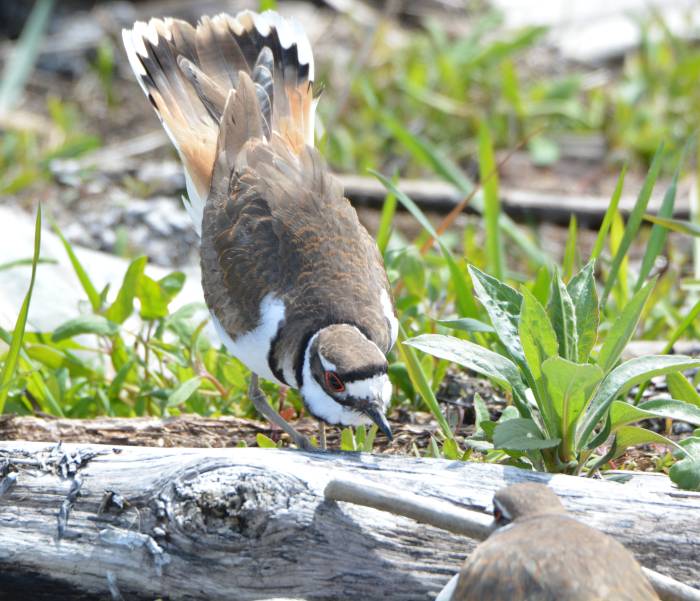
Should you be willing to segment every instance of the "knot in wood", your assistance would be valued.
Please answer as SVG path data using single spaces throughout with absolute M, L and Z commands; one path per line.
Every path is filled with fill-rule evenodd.
M 228 538 L 237 535 L 247 538 L 260 538 L 270 523 L 283 519 L 288 513 L 293 497 L 303 492 L 305 488 L 299 481 L 286 475 L 248 467 L 232 468 L 214 469 L 187 480 L 181 480 L 174 485 L 173 505 L 174 519 L 179 529 L 190 534 L 205 533 L 211 535 L 220 535 Z

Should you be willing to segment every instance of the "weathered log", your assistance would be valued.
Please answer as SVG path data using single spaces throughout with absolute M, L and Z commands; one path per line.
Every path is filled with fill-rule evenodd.
M 269 599 L 273 598 L 426 600 L 434 596 L 453 574 L 475 542 L 409 519 L 368 508 L 324 500 L 323 489 L 334 476 L 353 476 L 479 511 L 489 510 L 494 490 L 523 478 L 549 482 L 577 518 L 618 538 L 633 551 L 642 564 L 694 586 L 700 585 L 700 494 L 677 491 L 665 477 L 635 478 L 625 484 L 532 473 L 496 465 L 341 453 L 309 454 L 289 450 L 148 448 L 6 442 L 0 444 L 0 547 L 0 592 L 35 599 L 91 599 L 119 592 L 126 599 Z

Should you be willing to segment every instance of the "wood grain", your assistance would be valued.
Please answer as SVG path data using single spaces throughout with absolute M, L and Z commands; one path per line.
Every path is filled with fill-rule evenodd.
M 536 474 L 496 465 L 384 456 L 332 453 L 311 455 L 302 452 L 260 449 L 149 448 L 0 442 L 0 471 L 13 479 L 0 499 L 0 591 L 16 587 L 34 599 L 82 599 L 109 595 L 110 586 L 126 599 L 268 599 L 273 598 L 426 600 L 434 596 L 457 569 L 475 542 L 405 518 L 368 508 L 324 500 L 323 489 L 333 477 L 352 476 L 479 511 L 489 511 L 493 492 L 506 484 L 525 479 L 548 481 L 575 517 L 616 537 L 633 551 L 642 564 L 697 587 L 700 583 L 700 494 L 678 492 L 664 479 L 639 477 L 624 485 L 565 476 Z

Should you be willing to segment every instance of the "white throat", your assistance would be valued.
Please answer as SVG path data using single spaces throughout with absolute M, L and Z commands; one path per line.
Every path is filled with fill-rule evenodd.
M 330 424 L 352 426 L 364 424 L 371 424 L 372 420 L 364 414 L 350 409 L 337 402 L 329 395 L 325 391 L 316 380 L 311 371 L 310 360 L 311 348 L 317 337 L 318 333 L 309 340 L 305 351 L 302 374 L 303 382 L 300 391 L 307 407 L 311 414 Z M 384 401 L 384 410 L 388 406 L 391 396 L 391 386 L 387 374 L 383 374 L 366 379 L 348 383 L 346 391 L 356 398 L 369 398 L 380 393 Z M 322 364 L 326 370 L 331 363 L 321 357 Z

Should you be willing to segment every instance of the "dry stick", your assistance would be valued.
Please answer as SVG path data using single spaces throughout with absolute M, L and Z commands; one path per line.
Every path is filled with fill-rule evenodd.
M 424 523 L 455 533 L 467 536 L 480 541 L 486 539 L 492 531 L 492 519 L 484 514 L 474 511 L 464 509 L 445 501 L 422 497 L 416 494 L 403 492 L 370 482 L 336 478 L 330 481 L 325 488 L 324 495 L 327 500 L 342 501 L 364 506 L 411 518 L 419 522 Z M 643 567 L 643 571 L 662 601 L 700 601 L 700 591 L 653 570 Z

